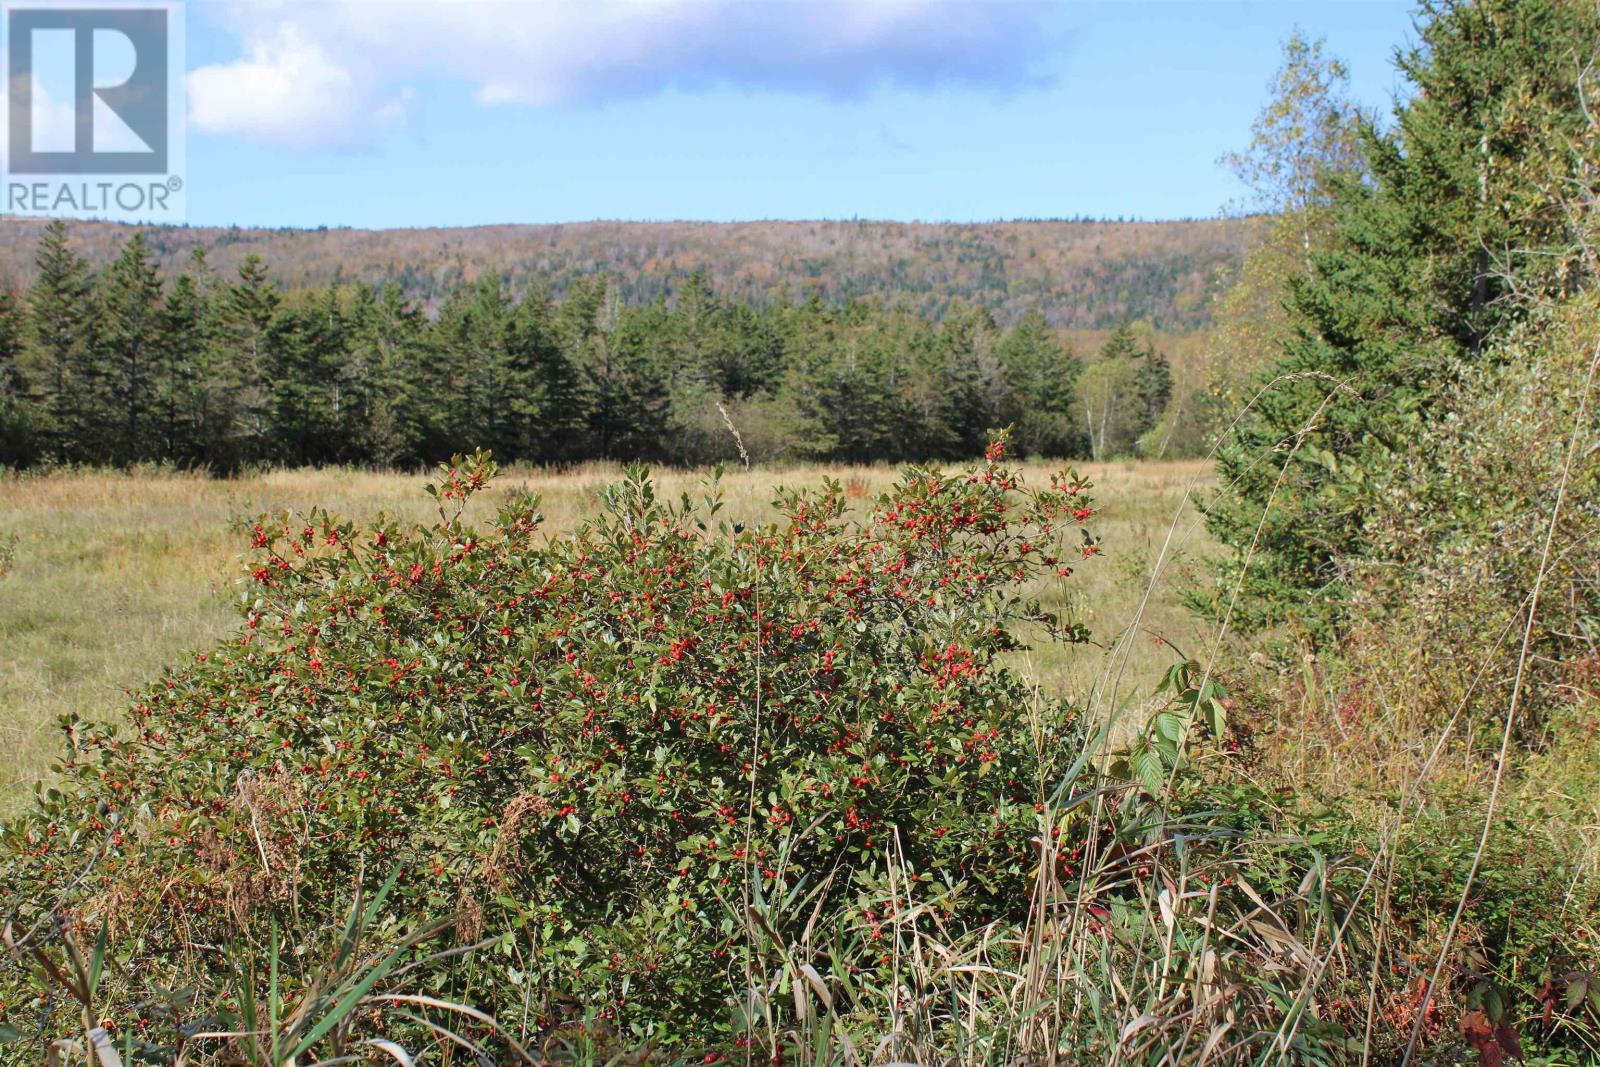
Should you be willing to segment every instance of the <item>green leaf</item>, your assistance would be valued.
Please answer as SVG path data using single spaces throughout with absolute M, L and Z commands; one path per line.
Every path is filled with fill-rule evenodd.
M 1166 766 L 1157 752 L 1150 748 L 1143 748 L 1133 754 L 1132 760 L 1135 776 L 1148 793 L 1155 795 L 1160 793 L 1165 783 L 1166 775 Z

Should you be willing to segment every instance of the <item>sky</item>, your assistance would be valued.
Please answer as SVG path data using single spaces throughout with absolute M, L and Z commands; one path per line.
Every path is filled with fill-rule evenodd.
M 1214 216 L 1244 192 L 1217 157 L 1246 143 L 1287 35 L 1300 27 L 1348 64 L 1355 100 L 1387 112 L 1403 87 L 1392 68 L 1393 50 L 1413 36 L 1410 5 L 1369 0 L 1251 3 L 1034 0 L 189 0 L 187 7 L 187 213 L 190 224 L 385 227 L 578 221 L 587 219 L 702 220 L 849 218 L 942 221 L 1076 217 L 1159 219 Z

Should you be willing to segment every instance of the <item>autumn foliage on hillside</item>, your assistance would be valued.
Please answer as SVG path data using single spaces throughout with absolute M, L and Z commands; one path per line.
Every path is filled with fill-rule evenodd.
M 1036 309 L 1056 328 L 1114 328 L 1124 317 L 1147 318 L 1160 330 L 1185 331 L 1204 325 L 1224 276 L 1258 237 L 1259 223 L 1245 218 L 1154 222 L 1031 220 L 968 224 L 861 221 L 647 222 L 601 221 L 559 224 L 377 230 L 220 227 L 157 227 L 144 230 L 167 275 L 176 275 L 194 249 L 203 249 L 220 274 L 231 277 L 251 254 L 271 263 L 276 281 L 292 289 L 356 283 L 397 285 L 403 296 L 433 307 L 463 285 L 488 277 L 505 277 L 517 291 L 544 286 L 559 300 L 573 285 L 604 275 L 626 302 L 645 303 L 674 294 L 697 272 L 707 275 L 721 296 L 744 304 L 817 297 L 830 306 L 865 297 L 921 315 L 939 318 L 953 303 L 982 303 L 1007 325 Z M 30 283 L 32 251 L 43 233 L 43 220 L 13 219 L 0 233 L 0 261 L 15 273 L 1 282 Z M 112 262 L 134 228 L 112 223 L 74 222 L 73 244 L 97 269 Z

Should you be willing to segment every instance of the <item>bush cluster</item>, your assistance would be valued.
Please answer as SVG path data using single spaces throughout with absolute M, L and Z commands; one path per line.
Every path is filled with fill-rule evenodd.
M 72 752 L 33 812 L 4 831 L 4 888 L 26 900 L 22 918 L 60 902 L 85 930 L 107 929 L 129 982 L 125 1007 L 205 966 L 205 947 L 279 923 L 334 928 L 351 885 L 397 869 L 391 917 L 452 914 L 460 944 L 493 934 L 493 947 L 438 980 L 539 1035 L 586 1021 L 653 1044 L 727 1047 L 740 1040 L 747 920 L 761 900 L 803 899 L 805 906 L 762 913 L 782 940 L 848 938 L 868 948 L 839 963 L 852 975 L 890 963 L 873 955 L 876 887 L 889 862 L 941 896 L 941 920 L 964 928 L 1025 913 L 1043 802 L 1078 724 L 1069 706 L 1041 698 L 999 660 L 1025 625 L 1077 640 L 1082 630 L 1045 617 L 1029 593 L 1096 552 L 1087 483 L 1067 472 L 1039 491 L 1023 488 L 996 442 L 984 463 L 957 474 L 911 469 L 887 496 L 855 515 L 840 485 L 780 498 L 781 521 L 757 528 L 722 521 L 718 499 L 662 501 L 639 469 L 606 494 L 600 515 L 569 539 L 542 535 L 536 499 L 514 499 L 485 527 L 463 522 L 462 506 L 495 472 L 485 453 L 448 465 L 434 486 L 440 522 L 408 529 L 383 520 L 364 528 L 323 513 L 255 521 L 239 633 L 139 693 L 122 725 L 70 722 Z

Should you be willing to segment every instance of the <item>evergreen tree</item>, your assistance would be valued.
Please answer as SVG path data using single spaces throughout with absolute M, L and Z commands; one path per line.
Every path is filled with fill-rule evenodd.
M 108 379 L 108 391 L 115 428 L 109 433 L 108 458 L 117 463 L 128 463 L 168 457 L 165 434 L 161 432 L 158 390 L 164 376 L 161 315 L 163 295 L 162 285 L 142 234 L 134 233 L 101 279 L 99 348 Z
M 820 459 L 833 455 L 840 445 L 832 417 L 837 409 L 837 395 L 831 384 L 835 381 L 832 355 L 836 350 L 833 316 L 813 294 L 804 304 L 784 310 L 781 332 L 785 373 L 779 395 L 786 431 L 796 450 L 805 458 Z
M 1264 381 L 1277 379 L 1219 454 L 1219 471 L 1231 492 L 1213 503 L 1207 516 L 1214 536 L 1238 552 L 1220 566 L 1214 608 L 1229 604 L 1235 586 L 1244 594 L 1231 616 L 1235 624 L 1262 626 L 1288 621 L 1320 634 L 1337 624 L 1344 563 L 1363 552 L 1368 485 L 1360 472 L 1383 467 L 1428 425 L 1441 387 L 1461 362 L 1480 359 L 1486 340 L 1513 327 L 1531 294 L 1560 291 L 1573 285 L 1570 222 L 1552 191 L 1593 188 L 1592 168 L 1584 158 L 1552 146 L 1576 140 L 1588 124 L 1578 92 L 1578 73 L 1600 45 L 1600 15 L 1580 0 L 1474 0 L 1423 5 L 1420 43 L 1400 57 L 1400 68 L 1412 85 L 1391 132 L 1363 131 L 1371 182 L 1347 181 L 1340 188 L 1332 247 L 1312 255 L 1312 271 L 1288 289 L 1294 333 Z
M 346 327 L 337 289 L 331 286 L 319 293 L 310 306 L 280 315 L 266 334 L 268 343 L 264 351 L 267 375 L 271 452 L 279 461 L 308 466 L 347 458 L 340 438 Z
M 1059 453 L 1090 448 L 1082 423 L 1097 424 L 1096 453 L 1127 453 L 1145 411 L 1159 411 L 1170 389 L 1165 363 L 1126 326 L 1115 335 L 1092 372 L 1079 379 L 1077 360 L 1059 348 L 1037 315 L 1003 335 L 986 308 L 960 303 L 940 322 L 864 299 L 829 308 L 814 291 L 801 306 L 781 300 L 758 308 L 716 295 L 701 275 L 691 276 L 676 297 L 631 306 L 600 277 L 572 282 L 558 305 L 539 286 L 514 301 L 506 277 L 492 274 L 451 290 L 433 321 L 403 299 L 398 285 L 282 291 L 257 255 L 244 258 L 232 283 L 218 283 L 200 250 L 165 288 L 145 237 L 131 237 L 96 285 L 58 224 L 41 244 L 39 280 L 20 319 L 25 357 L 6 370 L 7 456 L 123 463 L 158 458 L 228 470 L 251 464 L 400 463 L 436 460 L 475 446 L 491 449 L 504 460 L 559 463 L 594 458 L 695 463 L 732 458 L 725 413 L 731 410 L 763 458 L 791 455 L 857 462 L 950 460 L 980 454 L 990 428 L 1014 421 L 1026 450 Z M 1071 402 L 1075 379 L 1087 403 Z M 1088 401 L 1106 394 L 1113 411 Z
M 848 462 L 934 458 L 925 449 L 947 446 L 945 409 L 934 382 L 944 357 L 939 347 L 905 315 L 885 313 L 873 301 L 854 301 L 833 312 L 813 299 L 794 312 L 786 341 L 785 358 L 789 365 L 781 397 L 798 451 L 811 458 Z
M 203 249 L 194 249 L 187 267 L 170 288 L 162 308 L 160 325 L 161 363 L 164 373 L 158 388 L 158 415 L 165 454 L 181 464 L 213 465 L 225 470 L 231 468 L 232 424 L 212 337 L 212 310 L 210 304 L 214 282 Z
M 1130 362 L 1137 360 L 1142 351 L 1138 336 L 1130 319 L 1123 318 L 1097 354 L 1101 361 L 1120 360 Z
M 352 452 L 361 461 L 384 466 L 421 459 L 425 433 L 417 386 L 424 321 L 419 311 L 404 301 L 397 285 L 388 284 L 380 292 L 364 285 L 356 290 L 350 313 L 350 340 L 343 375 L 347 383 L 348 403 L 344 406 L 341 432 Z
M 1125 318 L 1100 350 L 1096 359 L 1085 371 L 1080 380 L 1080 392 L 1091 457 L 1099 461 L 1131 454 L 1139 438 L 1150 426 L 1142 385 L 1147 376 L 1155 386 L 1152 371 L 1146 369 L 1154 358 L 1154 349 L 1147 343 L 1141 343 L 1130 321 Z
M 224 394 L 237 424 L 231 436 L 237 443 L 233 458 L 245 462 L 272 458 L 271 423 L 271 393 L 267 375 L 273 360 L 281 295 L 269 279 L 266 266 L 259 256 L 250 254 L 239 267 L 237 281 L 223 290 L 216 302 L 216 336 L 226 373 Z
M 1088 441 L 1083 426 L 1076 389 L 1082 363 L 1058 342 L 1040 312 L 1034 309 L 1006 334 L 997 346 L 996 353 L 1004 386 L 999 413 L 1000 422 L 1014 426 L 1016 446 L 1024 456 L 1077 457 L 1088 455 Z
M 599 458 L 664 459 L 670 422 L 670 372 L 649 342 L 648 331 L 640 317 L 625 315 L 620 294 L 601 282 L 597 314 L 585 354 L 585 369 L 592 401 L 589 411 L 589 440 Z
M 527 453 L 524 458 L 544 462 L 560 462 L 583 454 L 587 447 L 586 434 L 591 397 L 575 352 L 563 334 L 563 328 L 545 290 L 541 288 L 526 294 L 518 305 L 513 326 L 517 346 L 528 372 L 539 381 L 541 407 L 529 418 L 537 418 L 536 433 L 531 434 L 535 449 Z
M 566 461 L 601 455 L 591 433 L 599 398 L 593 366 L 599 331 L 599 321 L 606 294 L 606 284 L 604 278 L 596 277 L 570 285 L 553 315 L 553 334 L 563 363 L 573 374 L 568 390 L 570 416 L 581 416 L 581 424 L 572 426 L 569 432 L 551 437 L 551 460 Z
M 942 322 L 931 346 L 936 358 L 926 377 L 939 401 L 929 414 L 932 420 L 926 445 L 909 451 L 920 458 L 959 459 L 981 454 L 998 419 L 997 396 L 998 366 L 994 352 L 996 326 L 987 309 L 963 305 L 952 310 Z
M 22 364 L 24 353 L 24 322 L 21 303 L 14 291 L 7 286 L 0 286 L 0 466 L 21 467 L 31 464 L 39 458 L 40 440 L 40 422 L 35 400 Z
M 545 394 L 540 368 L 544 345 L 552 342 L 535 314 L 523 312 L 513 303 L 501 276 L 485 276 L 453 296 L 441 310 L 434 334 L 443 349 L 441 371 L 447 373 L 451 388 L 440 412 L 449 428 L 444 436 L 457 443 L 456 448 L 484 447 L 506 456 L 529 456 L 540 450 Z
M 109 458 L 105 431 L 108 413 L 105 375 L 96 358 L 93 341 L 92 283 L 86 261 L 68 246 L 66 225 L 59 219 L 46 226 L 36 256 L 36 280 L 29 292 L 29 337 L 30 359 L 43 396 L 50 452 L 62 459 L 101 462 Z
M 1150 435 L 1160 427 L 1171 403 L 1173 388 L 1172 367 L 1166 356 L 1158 352 L 1153 343 L 1147 343 L 1139 358 L 1134 383 L 1138 404 L 1137 430 L 1138 434 L 1136 446 L 1141 455 L 1152 455 L 1159 451 L 1159 442 L 1148 442 Z
M 550 437 L 575 425 L 560 408 L 564 398 L 573 396 L 571 368 L 566 364 L 556 336 L 547 301 L 541 295 L 527 296 L 507 310 L 504 328 L 505 378 L 507 393 L 507 454 L 529 459 L 553 458 Z

